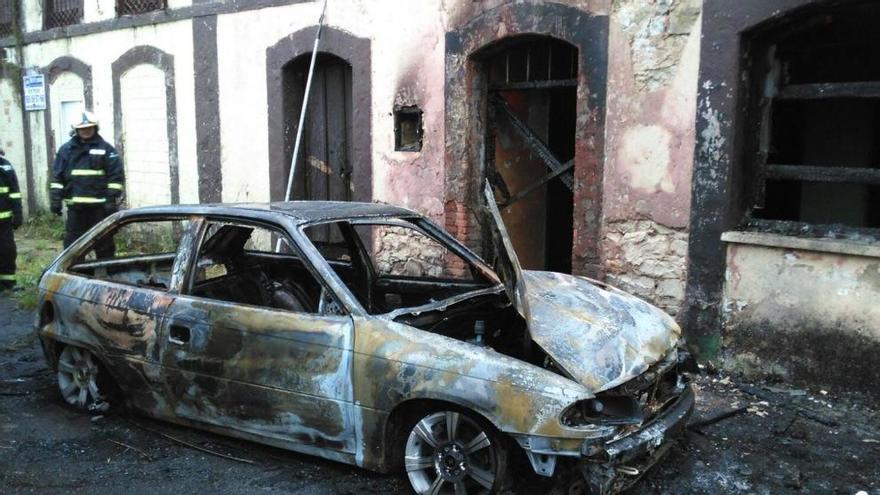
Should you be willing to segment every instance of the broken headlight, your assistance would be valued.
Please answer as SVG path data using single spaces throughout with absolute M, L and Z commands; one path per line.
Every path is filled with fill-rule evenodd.
M 564 410 L 560 418 L 562 424 L 572 427 L 577 427 L 587 425 L 626 425 L 639 424 L 645 419 L 639 402 L 633 397 L 611 395 L 576 402 Z

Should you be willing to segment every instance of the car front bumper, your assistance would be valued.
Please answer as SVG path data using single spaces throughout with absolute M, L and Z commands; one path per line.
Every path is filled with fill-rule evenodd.
M 652 466 L 660 459 L 673 444 L 673 440 L 682 434 L 695 405 L 695 395 L 692 385 L 688 383 L 677 398 L 660 413 L 640 428 L 621 438 L 605 443 L 585 442 L 582 449 L 581 471 L 593 493 L 602 494 L 614 493 L 624 490 L 633 484 Z

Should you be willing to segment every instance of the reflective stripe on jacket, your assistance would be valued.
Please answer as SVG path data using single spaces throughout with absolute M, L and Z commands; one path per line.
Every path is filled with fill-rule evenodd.
M 21 199 L 21 194 L 16 174 L 14 169 L 10 163 L 4 158 L 0 157 L 0 221 L 7 221 L 16 217 L 20 223 L 22 214 Z
M 97 135 L 91 141 L 81 141 L 76 135 L 59 149 L 53 165 L 50 191 L 53 203 L 59 203 L 63 200 L 66 204 L 87 205 L 102 204 L 111 201 L 115 202 L 123 192 L 125 182 L 123 164 L 116 149 Z

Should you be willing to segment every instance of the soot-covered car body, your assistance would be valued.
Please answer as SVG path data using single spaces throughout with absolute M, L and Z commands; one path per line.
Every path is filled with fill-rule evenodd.
M 693 409 L 693 392 L 680 370 L 680 329 L 668 315 L 641 300 L 591 280 L 568 275 L 521 270 L 500 221 L 495 231 L 497 272 L 433 223 L 408 210 L 379 204 L 292 202 L 257 205 L 215 205 L 152 207 L 121 212 L 105 220 L 59 256 L 42 277 L 36 328 L 65 400 L 80 409 L 104 410 L 114 399 L 146 415 L 381 471 L 404 468 L 416 493 L 473 493 L 505 490 L 513 458 L 523 453 L 538 476 L 551 477 L 577 470 L 596 493 L 615 491 L 632 482 L 658 458 Z M 113 258 L 95 260 L 95 244 L 112 241 L 116 248 Z M 501 221 L 489 192 L 487 211 Z

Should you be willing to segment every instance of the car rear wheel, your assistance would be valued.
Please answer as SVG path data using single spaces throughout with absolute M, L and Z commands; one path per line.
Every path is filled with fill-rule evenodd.
M 507 469 L 506 452 L 499 436 L 490 426 L 464 412 L 452 411 L 440 411 L 423 417 L 411 425 L 404 450 L 404 464 L 412 489 L 419 494 L 441 494 L 452 493 L 456 495 L 471 494 L 498 493 L 504 483 Z
M 58 359 L 57 374 L 59 389 L 64 400 L 72 406 L 82 411 L 95 412 L 102 412 L 109 409 L 108 396 L 100 390 L 101 384 L 106 382 L 105 372 L 97 360 L 90 351 L 73 346 L 66 346 L 62 351 Z

